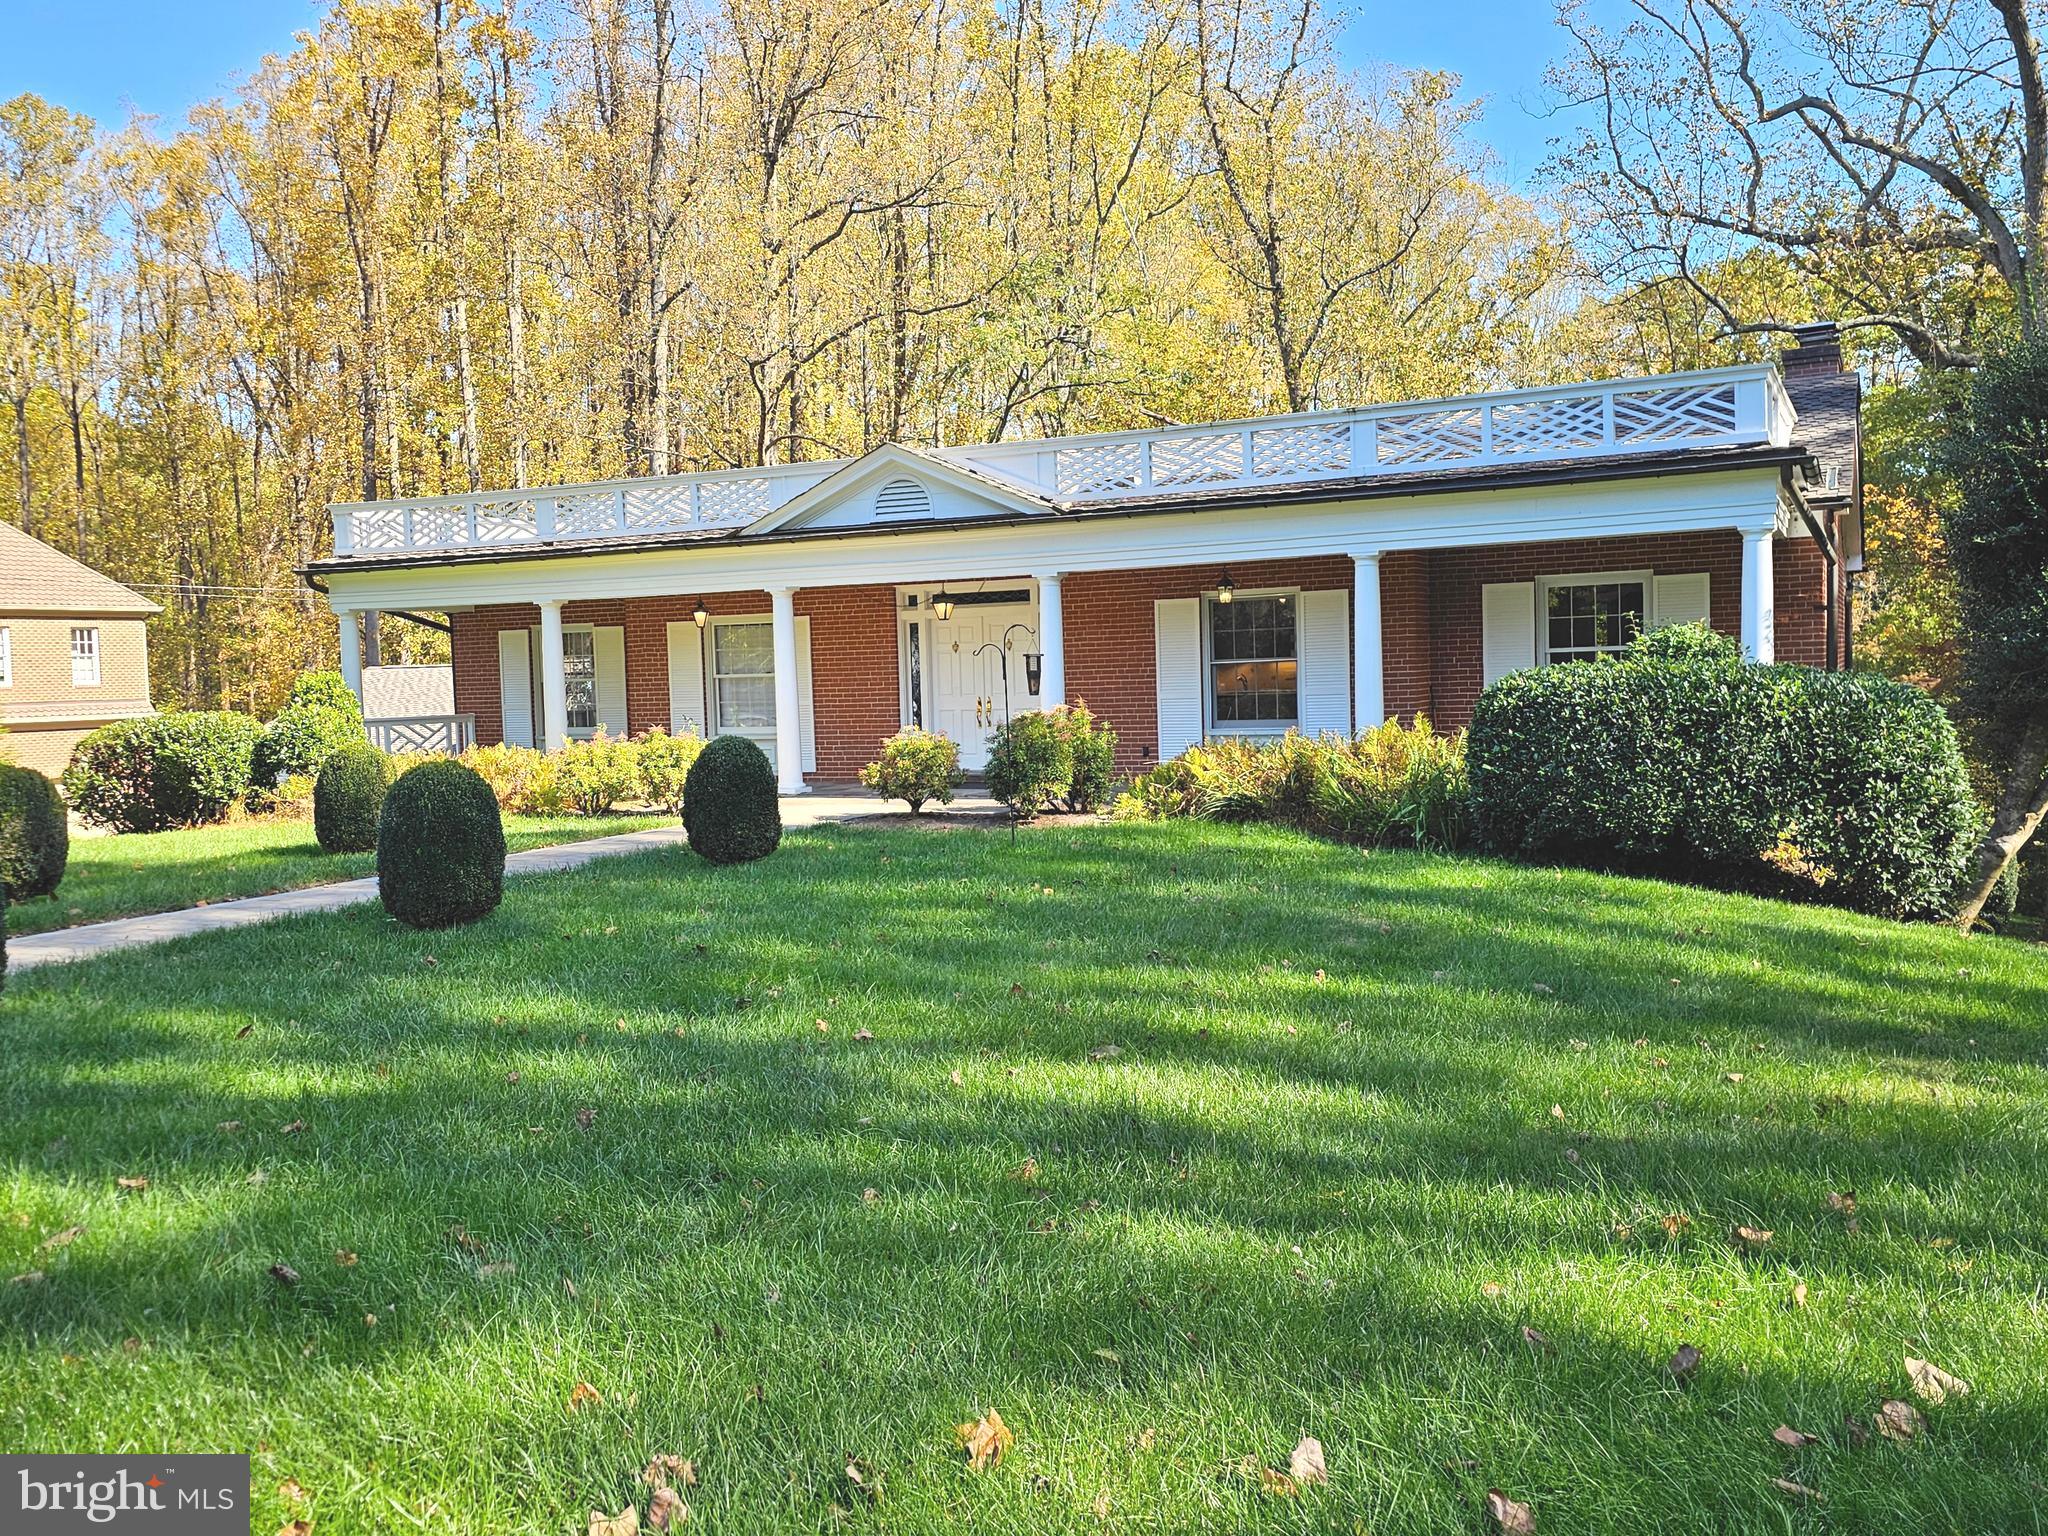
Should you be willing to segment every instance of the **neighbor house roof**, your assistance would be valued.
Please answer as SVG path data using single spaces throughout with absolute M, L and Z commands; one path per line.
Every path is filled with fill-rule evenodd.
M 131 614 L 143 617 L 158 612 L 160 606 L 12 525 L 0 521 L 0 614 Z

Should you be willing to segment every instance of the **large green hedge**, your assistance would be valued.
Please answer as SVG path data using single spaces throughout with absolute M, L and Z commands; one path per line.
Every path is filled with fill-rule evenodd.
M 1938 916 L 1948 909 L 1981 820 L 1954 727 L 1938 704 L 1919 691 L 1874 675 L 1743 664 L 1727 648 L 1655 636 L 1621 659 L 1511 673 L 1484 692 L 1475 712 L 1467 746 L 1473 809 L 1484 844 L 1520 856 L 1629 870 L 1774 893 L 1808 895 L 1861 910 L 1899 917 Z
M 385 794 L 376 839 L 380 899 L 389 913 L 415 928 L 440 929 L 477 920 L 496 908 L 502 897 L 506 850 L 501 814 L 493 792 L 479 774 L 453 759 L 439 758 L 421 764 L 400 775 Z
M 87 822 L 125 832 L 152 831 L 216 821 L 249 789 L 252 754 L 263 729 L 254 718 L 229 712 L 181 711 L 116 722 L 88 734 L 78 745 L 62 782 L 70 804 Z
M 38 770 L 0 762 L 0 888 L 15 902 L 52 895 L 63 877 L 68 858 L 69 835 L 66 809 L 53 783 Z
M 782 832 L 775 773 L 759 746 L 743 736 L 725 735 L 708 742 L 687 773 L 683 803 L 683 820 L 690 847 L 711 862 L 722 864 L 746 862 L 767 856 L 778 848 Z

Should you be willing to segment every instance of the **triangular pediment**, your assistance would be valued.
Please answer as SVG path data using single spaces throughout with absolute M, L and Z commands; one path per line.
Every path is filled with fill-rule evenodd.
M 879 530 L 1020 515 L 1058 515 L 1048 502 L 1016 486 L 926 453 L 887 443 L 842 467 L 824 480 L 745 527 L 743 536 L 817 528 L 871 528 Z

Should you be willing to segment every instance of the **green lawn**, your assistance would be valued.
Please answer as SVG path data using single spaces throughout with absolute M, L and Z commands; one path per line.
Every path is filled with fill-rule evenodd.
M 1260 828 L 1182 827 L 820 829 L 793 834 L 771 861 L 718 871 L 679 849 L 516 882 L 479 927 L 423 936 L 366 907 L 11 977 L 0 1016 L 0 1443 L 16 1449 L 253 1450 L 256 1530 L 582 1533 L 590 1510 L 648 1501 L 635 1476 L 655 1453 L 695 1460 L 692 1532 L 1478 1532 L 1489 1485 L 1534 1505 L 1539 1531 L 2039 1532 L 2048 1492 L 2048 954 L 2013 943 L 1586 874 L 1347 850 Z M 1860 1432 L 1907 1384 L 1908 1352 L 1969 1380 L 1907 1444 Z M 952 1428 L 995 1408 L 1018 1438 L 1000 1467 L 969 1471 Z M 1303 1434 L 1327 1448 L 1328 1486 L 1261 1491 Z M 1664 1370 L 1683 1343 L 1704 1353 L 1688 1386 Z M 882 1480 L 873 1504 L 844 1475 L 849 1455 Z M 1780 1424 L 1819 1437 L 1796 1451 L 1773 1443 Z
M 51 898 L 11 906 L 6 914 L 9 933 L 31 933 L 355 878 L 374 873 L 374 854 L 329 854 L 320 848 L 307 821 L 250 821 L 159 833 L 73 838 L 65 878 Z M 603 836 L 657 824 L 660 819 L 646 815 L 578 816 L 505 816 L 507 843 L 512 851 Z

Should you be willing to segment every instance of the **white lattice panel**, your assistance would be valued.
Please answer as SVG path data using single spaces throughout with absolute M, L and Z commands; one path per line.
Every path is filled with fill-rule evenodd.
M 693 517 L 693 494 L 691 485 L 685 484 L 638 487 L 626 493 L 626 519 L 628 527 L 638 530 L 656 530 L 689 525 Z
M 436 506 L 419 508 L 413 514 L 412 542 L 417 547 L 439 547 L 467 543 L 468 515 L 465 507 Z
M 1378 463 L 1405 465 L 1465 460 L 1480 455 L 1483 441 L 1482 410 L 1476 407 L 1466 407 L 1382 417 L 1377 424 Z
M 1492 408 L 1492 448 L 1495 453 L 1505 455 L 1538 455 L 1566 453 L 1602 446 L 1605 441 L 1605 408 L 1603 395 L 1589 395 L 1504 403 Z
M 1113 442 L 1063 450 L 1057 452 L 1055 474 L 1057 488 L 1062 494 L 1081 495 L 1136 487 L 1139 483 L 1143 448 L 1140 442 Z
M 471 743 L 474 716 L 457 716 L 370 720 L 365 722 L 366 732 L 372 744 L 387 752 L 456 755 L 465 750 Z
M 1253 476 L 1262 479 L 1318 474 L 1345 470 L 1351 467 L 1351 428 L 1345 423 L 1255 430 L 1253 434 Z
M 401 510 L 357 511 L 352 521 L 354 549 L 359 552 L 378 552 L 399 550 L 405 547 L 404 515 Z
M 765 477 L 705 482 L 700 487 L 700 519 L 706 523 L 714 523 L 749 520 L 771 509 L 770 483 Z
M 1243 435 L 1238 432 L 1154 440 L 1151 446 L 1152 482 L 1155 486 L 1169 486 L 1240 479 L 1244 474 Z
M 556 536 L 565 538 L 601 535 L 617 530 L 616 507 L 614 495 L 608 491 L 559 496 L 555 498 L 555 522 Z
M 534 503 L 526 499 L 500 501 L 481 501 L 476 506 L 477 541 L 482 544 L 510 543 L 533 539 L 536 534 L 536 513 Z
M 1615 436 L 1618 443 L 1631 444 L 1695 440 L 1733 434 L 1738 422 L 1736 395 L 1732 384 L 1707 387 L 1690 386 L 1617 393 L 1614 397 Z

